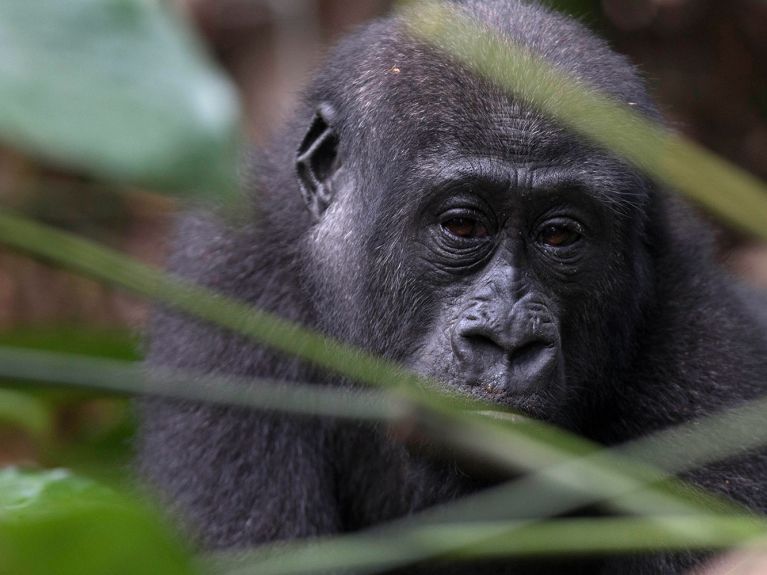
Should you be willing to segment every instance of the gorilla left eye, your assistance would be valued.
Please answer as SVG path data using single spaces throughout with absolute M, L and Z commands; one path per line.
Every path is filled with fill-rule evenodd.
M 542 229 L 538 236 L 538 241 L 546 246 L 556 248 L 569 246 L 577 241 L 582 237 L 579 231 L 565 225 L 559 224 L 549 224 Z
M 469 217 L 455 217 L 447 220 L 440 225 L 449 233 L 454 236 L 467 239 L 478 239 L 488 237 L 489 233 L 486 226 L 477 220 Z

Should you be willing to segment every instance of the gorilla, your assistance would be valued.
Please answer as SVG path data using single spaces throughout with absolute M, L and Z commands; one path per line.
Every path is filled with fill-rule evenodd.
M 371 23 L 340 42 L 312 83 L 294 117 L 267 150 L 254 154 L 252 176 L 247 178 L 248 222 L 234 227 L 214 214 L 197 211 L 181 219 L 169 269 L 195 282 L 394 361 L 438 383 L 442 390 L 521 412 L 609 446 L 760 396 L 767 391 L 767 330 L 763 302 L 714 264 L 711 235 L 692 211 L 624 161 L 586 141 L 414 35 L 400 14 Z M 491 481 L 466 471 L 454 460 L 422 454 L 380 426 L 148 398 L 140 404 L 139 464 L 145 479 L 161 493 L 206 548 L 242 548 L 266 542 L 348 532 L 379 524 L 482 489 Z M 495 34 L 527 48 L 564 73 L 657 121 L 660 116 L 633 66 L 578 23 L 534 3 L 517 0 L 444 0 L 444 6 L 469 16 Z M 149 364 L 193 371 L 341 386 L 353 394 L 357 384 L 182 314 L 157 310 L 149 334 Z M 762 512 L 767 509 L 766 454 L 758 452 L 692 472 L 687 479 Z M 683 573 L 706 559 L 690 552 L 600 558 L 545 566 L 554 573 Z M 433 573 L 543 573 L 544 565 L 533 561 L 435 567 Z

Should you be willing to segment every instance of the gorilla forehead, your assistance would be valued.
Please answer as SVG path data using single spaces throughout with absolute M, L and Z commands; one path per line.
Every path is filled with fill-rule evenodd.
M 609 208 L 618 215 L 632 213 L 646 204 L 650 183 L 627 163 L 539 116 L 523 109 L 506 96 L 493 101 L 496 95 L 486 92 L 487 101 L 496 105 L 496 111 L 489 113 L 452 103 L 444 97 L 439 111 L 428 110 L 401 130 L 379 133 L 379 141 L 373 143 L 378 157 L 391 158 L 390 167 L 380 174 L 385 180 L 382 184 L 392 191 L 397 191 L 417 202 L 419 190 L 441 188 L 448 191 L 463 182 L 506 190 L 509 195 L 518 194 L 525 196 L 539 190 L 573 190 L 589 195 L 597 202 Z
M 506 93 L 475 77 L 461 64 L 449 58 L 427 43 L 413 38 L 408 28 L 406 13 L 381 20 L 351 35 L 334 50 L 323 73 L 317 79 L 312 92 L 316 97 L 331 98 L 355 129 L 394 125 L 400 122 L 428 118 L 430 111 L 439 108 L 447 122 L 453 118 L 463 120 L 480 117 L 503 117 L 510 114 L 532 127 L 538 116 L 522 107 L 509 111 L 510 98 Z M 501 0 L 493 2 L 468 0 L 464 2 L 447 2 L 460 14 L 467 15 L 502 41 L 529 50 L 569 76 L 619 100 L 631 104 L 639 111 L 654 118 L 658 117 L 657 111 L 634 69 L 623 56 L 612 52 L 606 42 L 594 36 L 583 26 L 558 14 L 524 2 Z M 498 62 L 500 68 L 509 62 Z M 461 96 L 451 101 L 452 94 Z
M 411 38 L 404 15 L 382 20 L 351 36 L 334 51 L 323 74 L 319 75 L 308 96 L 311 109 L 321 101 L 330 102 L 336 112 L 335 125 L 343 148 L 353 142 L 355 153 L 353 160 L 368 179 L 360 193 L 374 201 L 381 186 L 408 188 L 416 177 L 433 175 L 448 179 L 455 163 L 484 167 L 478 158 L 495 160 L 493 169 L 502 178 L 524 183 L 524 173 L 545 173 L 544 167 L 556 164 L 564 181 L 589 178 L 590 188 L 618 213 L 630 213 L 642 203 L 646 186 L 633 170 L 583 141 L 491 82 L 473 75 L 466 66 L 449 58 L 432 45 Z M 577 23 L 536 6 L 507 0 L 494 2 L 449 2 L 502 39 L 530 50 L 566 74 L 621 101 L 632 103 L 634 109 L 656 119 L 657 113 L 632 67 L 619 55 Z M 385 170 L 380 158 L 386 158 Z

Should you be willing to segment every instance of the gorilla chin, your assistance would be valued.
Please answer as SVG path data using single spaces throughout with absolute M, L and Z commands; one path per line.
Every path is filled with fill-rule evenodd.
M 579 138 L 538 111 L 411 34 L 407 22 L 397 15 L 374 22 L 347 37 L 328 57 L 284 131 L 266 151 L 255 153 L 247 194 L 254 206 L 249 225 L 233 228 L 210 213 L 182 217 L 169 264 L 171 271 L 212 289 L 400 363 L 428 377 L 447 393 L 483 400 L 519 422 L 526 416 L 553 422 L 602 445 L 613 446 L 767 394 L 767 330 L 764 300 L 723 272 L 713 260 L 711 235 L 693 212 L 619 158 Z M 421 454 L 393 436 L 385 424 L 340 421 L 148 398 L 140 403 L 139 458 L 142 472 L 206 548 L 241 548 L 269 542 L 352 532 L 443 503 L 488 486 L 486 481 L 449 458 Z M 444 5 L 541 57 L 552 66 L 654 121 L 660 116 L 633 66 L 580 24 L 536 4 L 517 0 L 445 0 Z M 354 394 L 356 384 L 225 331 L 166 309 L 157 309 L 150 328 L 149 365 L 341 387 Z M 680 552 L 572 559 L 565 564 L 545 562 L 419 566 L 417 573 L 663 575 L 686 573 L 707 559 L 704 553 Z M 760 512 L 767 510 L 767 454 L 758 450 L 687 474 L 684 478 Z

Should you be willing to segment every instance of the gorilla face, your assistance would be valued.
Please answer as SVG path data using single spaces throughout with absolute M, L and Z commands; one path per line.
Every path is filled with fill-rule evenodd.
M 418 371 L 462 392 L 527 410 L 543 407 L 544 402 L 562 400 L 565 369 L 561 323 L 568 296 L 567 285 L 596 271 L 606 243 L 597 210 L 586 201 L 569 199 L 555 167 L 510 164 L 447 167 L 425 187 L 409 251 L 416 260 L 418 280 L 431 287 L 429 299 L 439 302 L 436 317 L 417 352 L 405 360 Z
M 299 150 L 297 168 L 304 195 L 315 222 L 309 241 L 312 292 L 337 295 L 317 310 L 326 331 L 398 361 L 438 383 L 445 391 L 482 399 L 555 422 L 567 401 L 606 375 L 606 364 L 617 365 L 630 348 L 631 334 L 613 325 L 637 312 L 644 257 L 637 209 L 647 201 L 643 181 L 624 165 L 552 127 L 541 131 L 544 120 L 521 112 L 511 99 L 488 92 L 482 109 L 504 107 L 492 116 L 472 114 L 458 93 L 443 92 L 445 102 L 455 102 L 455 109 L 423 114 L 418 129 L 411 128 L 409 139 L 378 141 L 380 158 L 395 147 L 408 161 L 390 164 L 383 160 L 369 172 L 357 171 L 342 158 L 343 138 L 333 123 L 338 114 L 330 103 L 321 104 Z M 419 130 L 433 130 L 439 125 L 442 138 L 421 148 Z M 382 187 L 370 189 L 358 183 L 378 172 Z M 443 118 L 461 116 L 462 122 L 448 125 Z
M 615 267 L 629 250 L 611 210 L 605 205 L 593 183 L 568 167 L 567 161 L 549 162 L 529 157 L 497 160 L 490 153 L 480 158 L 448 160 L 416 187 L 419 204 L 407 226 L 411 230 L 399 256 L 389 265 L 407 269 L 411 275 L 402 283 L 412 286 L 411 301 L 395 303 L 406 310 L 415 301 L 432 302 L 432 309 L 424 310 L 419 341 L 402 359 L 418 372 L 443 383 L 446 388 L 520 410 L 540 418 L 553 419 L 572 391 L 588 384 L 586 371 L 579 368 L 577 357 L 591 357 L 595 368 L 605 359 L 594 352 L 608 353 L 610 341 L 602 335 L 610 332 L 608 326 L 595 324 L 591 309 L 614 302 L 632 300 L 624 292 L 626 283 L 612 282 Z M 609 182 L 610 165 L 604 165 L 600 177 Z M 583 349 L 582 340 L 588 340 L 599 349 Z
M 501 89 L 399 29 L 367 30 L 363 49 L 347 54 L 342 47 L 309 97 L 311 120 L 298 150 L 295 172 L 314 223 L 306 237 L 306 260 L 301 267 L 322 329 L 330 334 L 400 362 L 435 381 L 447 391 L 486 400 L 565 425 L 564 414 L 583 413 L 572 401 L 593 401 L 592 394 L 619 379 L 620 371 L 635 353 L 635 341 L 646 304 L 652 297 L 649 257 L 645 241 L 652 205 L 651 185 L 626 164 L 583 141 Z M 548 54 L 551 61 L 616 98 L 631 102 L 648 115 L 653 113 L 641 85 L 619 57 L 597 42 L 572 63 L 570 51 Z M 505 33 L 523 43 L 538 43 L 540 27 L 550 21 L 522 3 L 508 8 L 514 18 L 493 20 L 511 28 Z

